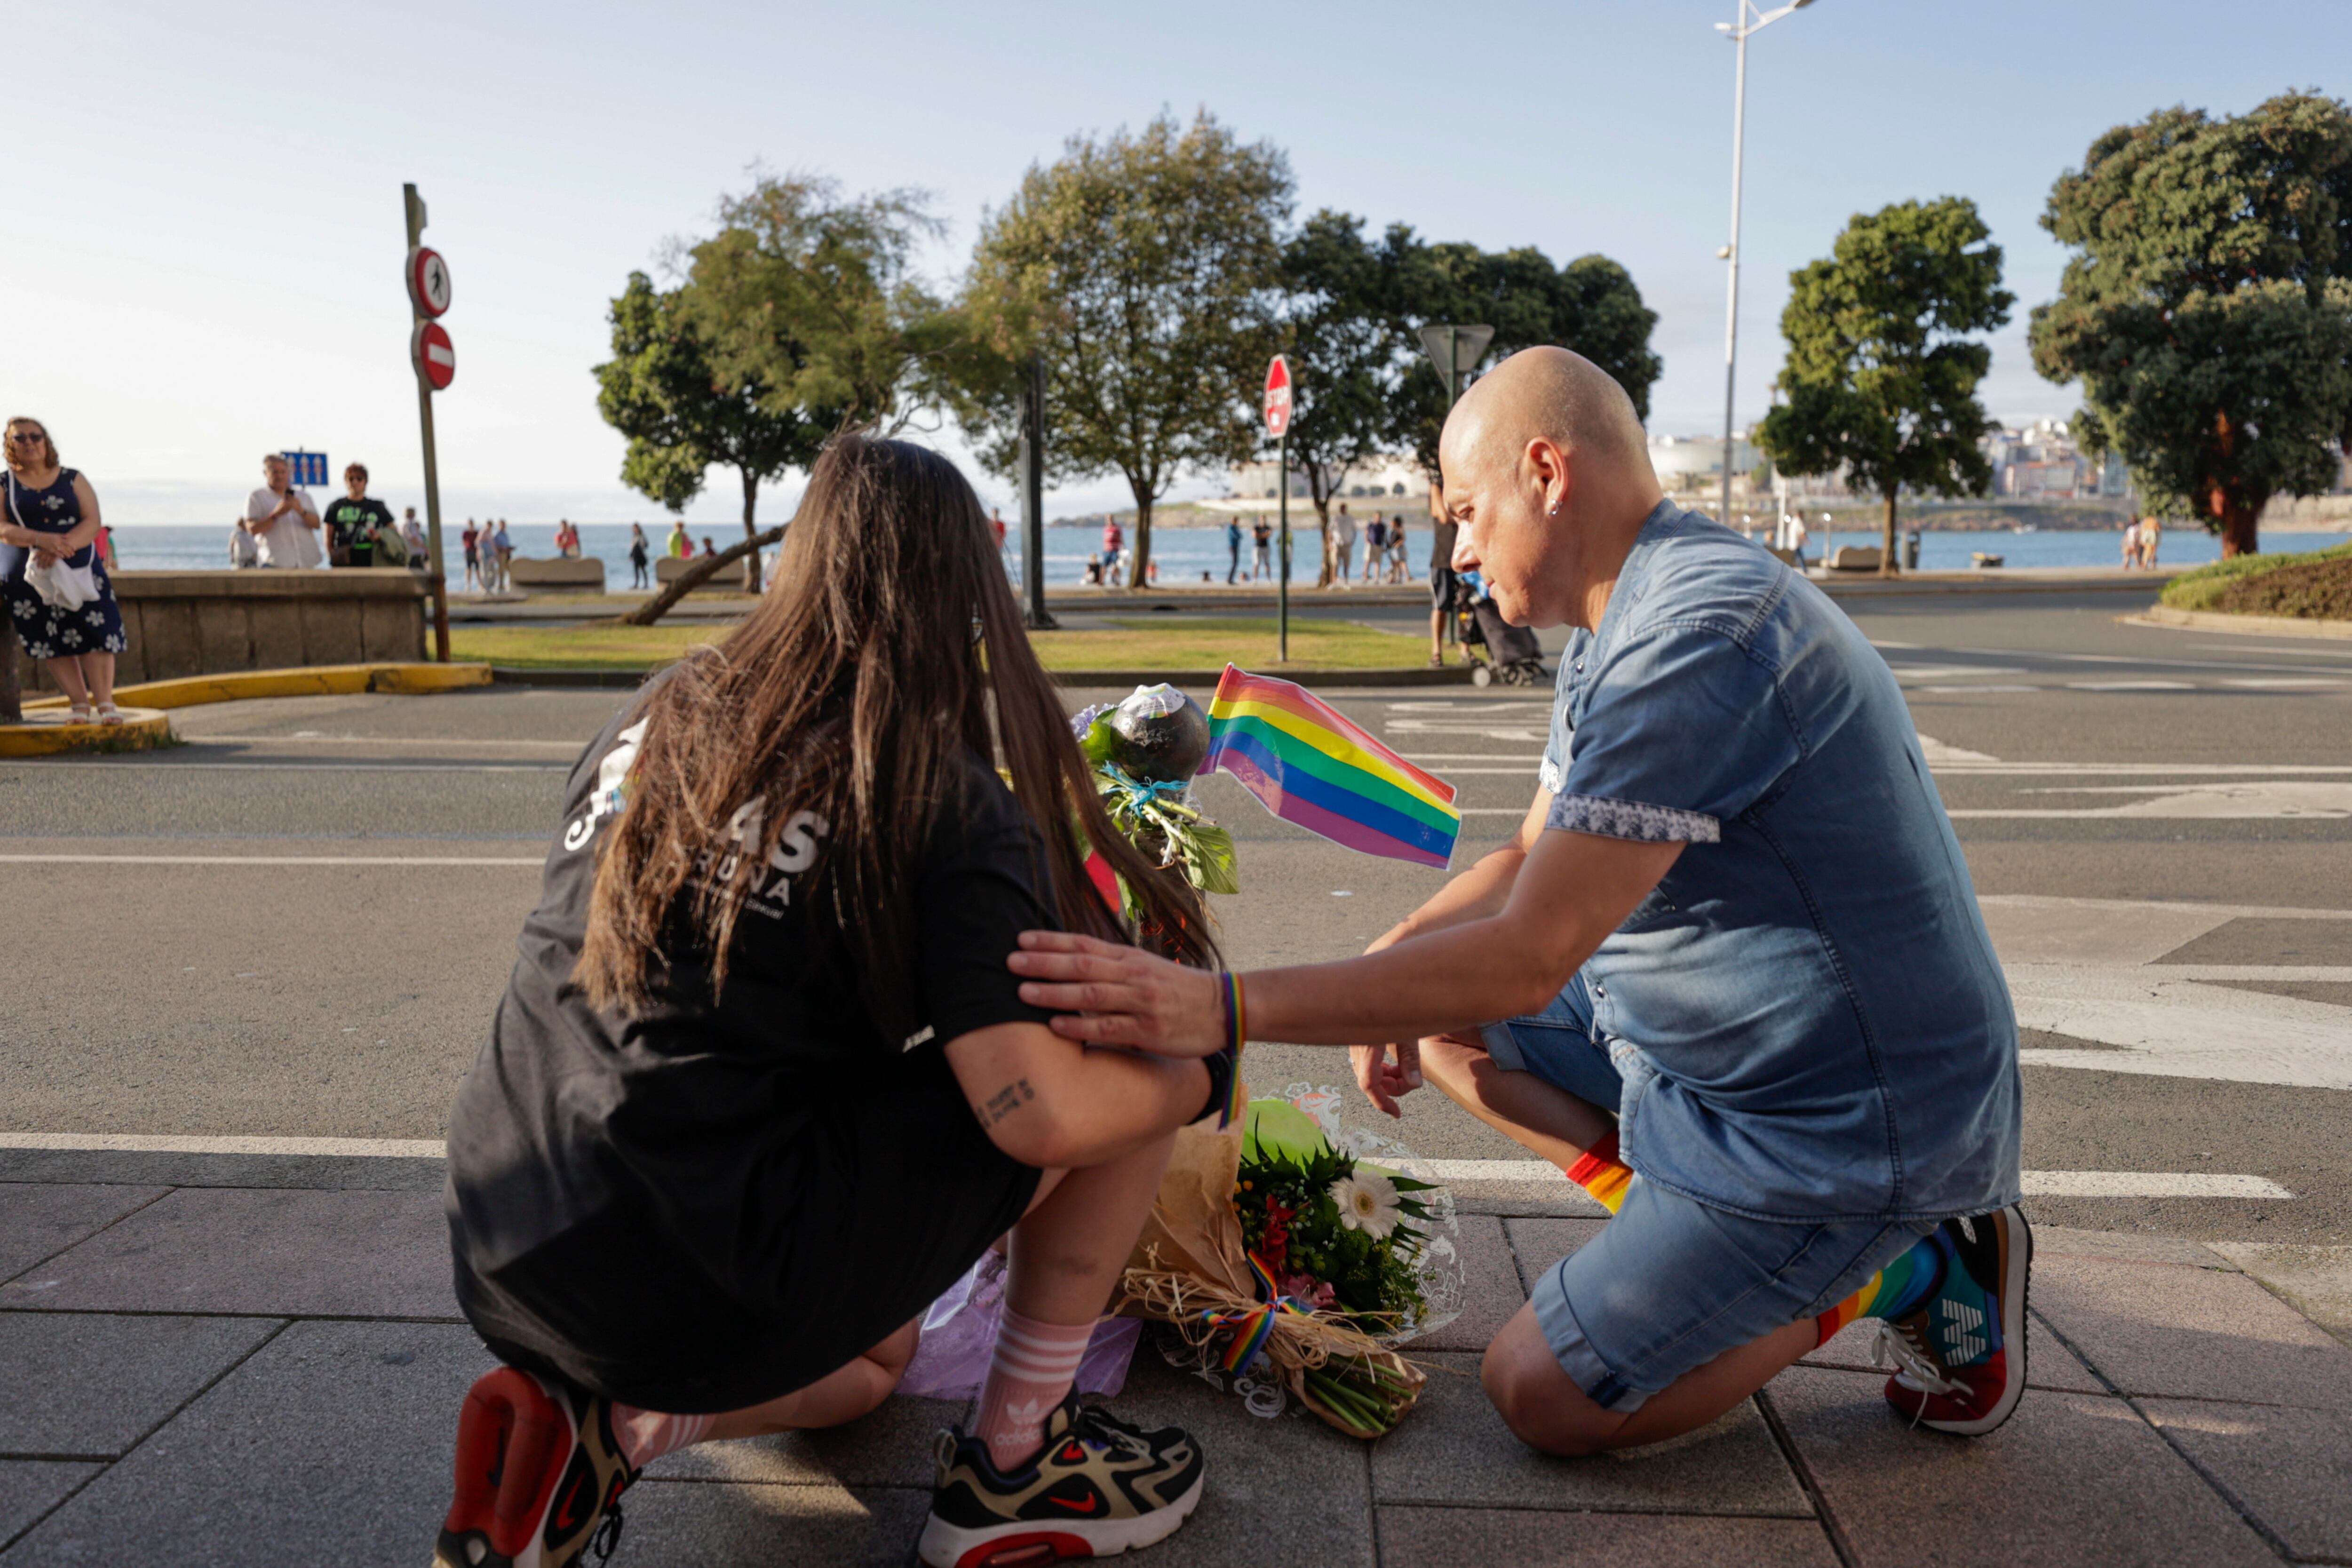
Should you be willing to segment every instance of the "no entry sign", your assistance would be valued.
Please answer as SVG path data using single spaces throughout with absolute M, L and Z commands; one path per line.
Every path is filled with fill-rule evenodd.
M 1273 358 L 1265 383 L 1263 405 L 1265 423 L 1269 435 L 1278 439 L 1286 435 L 1293 409 L 1293 381 L 1286 355 L 1277 355 Z
M 417 323 L 412 341 L 412 359 L 418 374 L 435 391 L 446 390 L 454 379 L 456 362 L 453 344 L 446 331 L 435 322 L 427 321 Z
M 437 318 L 448 310 L 452 301 L 451 280 L 446 262 L 438 252 L 429 247 L 419 246 L 412 248 L 408 259 L 406 276 L 408 289 L 416 310 L 425 318 Z

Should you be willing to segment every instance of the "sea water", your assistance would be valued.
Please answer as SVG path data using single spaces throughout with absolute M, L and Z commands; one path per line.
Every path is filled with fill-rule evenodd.
M 1974 552 L 1999 554 L 2011 568 L 2091 568 L 2120 565 L 2121 531 L 2069 530 L 2030 532 L 1928 531 L 1922 534 L 1920 571 L 1968 570 Z M 133 524 L 113 531 L 118 559 L 123 570 L 215 569 L 228 566 L 229 531 L 226 527 Z M 1230 563 L 1223 528 L 1155 528 L 1152 552 L 1162 584 L 1223 583 Z M 1101 523 L 1056 524 L 1046 529 L 1045 571 L 1049 586 L 1082 584 L 1086 564 L 1101 551 Z M 629 592 L 628 524 L 576 524 L 585 554 L 605 562 L 608 590 Z M 2162 534 L 2160 563 L 2168 566 L 2197 565 L 2219 559 L 2219 538 L 2200 529 L 2173 527 Z M 2266 552 L 2304 552 L 2347 543 L 2352 535 L 2270 531 L 2262 537 Z M 553 524 L 524 524 L 509 527 L 518 556 L 554 556 Z M 1294 522 L 1294 582 L 1313 580 L 1318 545 L 1312 525 Z M 1838 544 L 1876 544 L 1879 534 L 1859 531 L 1832 534 L 1815 531 L 1808 541 L 1807 556 L 1817 562 Z M 1426 525 L 1408 530 L 1409 582 L 1426 581 L 1430 532 Z M 716 525 L 693 532 L 698 552 L 706 539 L 722 550 L 741 535 Z M 444 547 L 453 580 L 463 576 L 457 531 L 445 529 Z M 1016 535 L 1008 538 L 1008 571 L 1018 581 L 1022 552 Z M 667 530 L 647 529 L 649 548 L 657 556 Z M 1253 551 L 1245 528 L 1239 565 L 1246 574 Z M 1350 579 L 1361 584 L 1363 556 L 1360 541 Z

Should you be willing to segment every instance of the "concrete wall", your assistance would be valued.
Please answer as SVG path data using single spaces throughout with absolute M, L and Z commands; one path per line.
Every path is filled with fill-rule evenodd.
M 518 587 L 603 593 L 605 585 L 605 564 L 601 559 L 585 557 L 565 558 L 534 558 L 517 556 L 510 562 L 512 584 Z
M 425 574 L 404 569 L 373 568 L 328 571 L 246 570 L 170 572 L 120 571 L 111 574 L 130 647 L 118 660 L 118 683 L 249 669 L 424 658 L 431 597 Z
M 745 580 L 750 563 L 748 559 L 726 565 L 692 593 L 741 594 L 746 592 Z M 666 586 L 692 568 L 699 565 L 704 558 L 698 555 L 688 559 L 659 557 L 654 561 L 655 579 L 657 586 Z

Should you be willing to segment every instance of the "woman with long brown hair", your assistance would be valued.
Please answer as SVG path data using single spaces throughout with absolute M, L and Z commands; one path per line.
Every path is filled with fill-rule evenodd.
M 45 425 L 20 416 L 8 420 L 5 431 L 5 503 L 0 506 L 0 590 L 19 640 L 29 656 L 44 661 L 47 673 L 68 700 L 69 722 L 119 724 L 124 718 L 114 700 L 115 659 L 129 645 L 100 542 L 103 531 L 96 496 L 83 474 L 62 467 Z M 98 596 L 70 609 L 52 604 L 27 581 L 26 571 L 38 562 L 89 569 Z
M 1198 1500 L 1202 1456 L 1182 1431 L 1133 1428 L 1071 1396 L 1072 1375 L 1154 1196 L 1176 1129 L 1223 1103 L 1232 1068 L 1072 1046 L 1020 1000 L 1005 960 L 1032 924 L 1127 939 L 1084 870 L 1090 844 L 1133 890 L 1156 945 L 1194 964 L 1214 962 L 1197 897 L 1130 848 L 1105 820 L 1056 693 L 1030 649 L 976 496 L 947 460 L 914 445 L 847 436 L 823 454 L 785 545 L 776 584 L 740 628 L 652 683 L 583 755 L 506 998 L 453 1114 L 448 1205 L 460 1304 L 504 1366 L 478 1382 L 459 1419 L 456 1495 L 435 1560 L 446 1568 L 573 1563 L 644 1465 L 683 1443 L 844 1423 L 877 1406 L 911 1358 L 923 1308 L 1009 1230 L 1007 1313 L 972 1433 L 945 1434 L 923 1561 L 967 1568 L 1007 1554 L 1111 1552 L 1161 1539 Z

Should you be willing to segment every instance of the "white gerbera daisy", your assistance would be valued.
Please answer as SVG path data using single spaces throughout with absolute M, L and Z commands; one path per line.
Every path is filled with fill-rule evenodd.
M 1349 1229 L 1361 1229 L 1377 1239 L 1386 1239 L 1398 1223 L 1402 1211 L 1397 1191 L 1390 1177 L 1361 1167 L 1355 1174 L 1336 1180 L 1329 1189 L 1343 1225 Z

